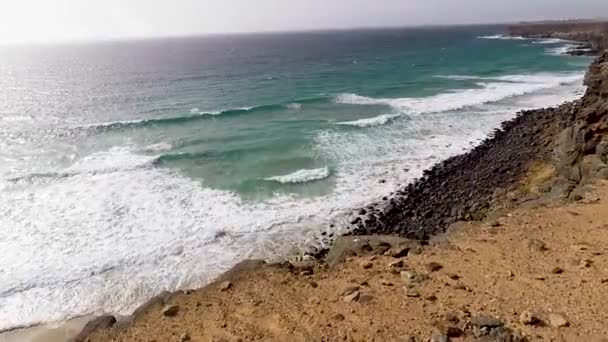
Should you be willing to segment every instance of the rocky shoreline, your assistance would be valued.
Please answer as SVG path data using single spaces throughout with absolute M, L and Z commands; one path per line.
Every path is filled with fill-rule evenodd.
M 560 199 L 578 199 L 585 190 L 585 184 L 595 177 L 608 178 L 607 154 L 608 139 L 605 135 L 608 128 L 608 87 L 603 81 L 608 79 L 608 53 L 604 53 L 591 65 L 584 82 L 588 89 L 582 99 L 553 108 L 546 108 L 520 112 L 516 118 L 505 123 L 477 147 L 468 153 L 453 157 L 424 172 L 423 177 L 401 189 L 397 190 L 391 198 L 385 198 L 384 203 L 369 206 L 358 211 L 359 216 L 352 221 L 352 235 L 392 234 L 415 239 L 427 239 L 431 236 L 443 232 L 452 224 L 459 221 L 472 221 L 484 219 L 489 212 L 504 208 L 512 208 L 527 202 Z M 551 164 L 558 175 L 549 178 L 536 189 L 522 189 L 521 184 L 530 168 L 545 164 Z
M 578 56 L 585 55 L 596 56 L 606 49 L 608 49 L 608 22 L 604 21 L 561 21 L 559 22 L 524 23 L 512 25 L 508 28 L 508 34 L 511 36 L 529 38 L 549 38 L 567 40 L 581 43 L 568 51 L 569 54 Z

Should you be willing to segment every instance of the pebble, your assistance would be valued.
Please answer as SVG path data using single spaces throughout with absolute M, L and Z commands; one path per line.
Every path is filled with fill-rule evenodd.
M 548 250 L 548 249 L 545 243 L 542 241 L 538 239 L 529 239 L 527 243 L 528 243 L 528 248 L 533 251 L 539 252 L 543 252 Z
M 541 323 L 541 321 L 539 317 L 533 313 L 529 311 L 525 311 L 523 312 L 522 312 L 519 319 L 520 323 L 524 324 L 525 325 L 536 325 L 540 323 Z
M 372 263 L 368 261 L 365 261 L 361 263 L 361 267 L 364 269 L 371 269 L 373 267 L 373 263 Z
M 344 289 L 340 294 L 342 296 L 347 296 L 359 291 L 360 289 L 360 287 L 358 286 L 352 286 Z
M 412 298 L 417 298 L 421 296 L 419 292 L 415 289 L 413 289 L 405 287 L 404 289 L 406 290 L 406 296 Z
M 229 281 L 225 281 L 220 284 L 219 289 L 223 292 L 228 290 L 232 287 L 232 283 Z
M 552 327 L 557 328 L 565 327 L 569 326 L 568 320 L 563 316 L 559 314 L 553 313 L 548 316 L 549 323 Z
M 188 333 L 185 333 L 180 336 L 180 341 L 182 342 L 186 342 L 191 340 L 191 338 Z
M 560 267 L 554 267 L 551 271 L 551 273 L 556 274 L 561 274 L 565 271 Z
M 175 305 L 166 305 L 162 310 L 162 314 L 166 317 L 172 317 L 176 316 L 179 311 L 179 306 Z
M 435 334 L 431 337 L 430 342 L 449 342 L 449 337 L 445 335 L 439 334 Z
M 504 325 L 499 319 L 489 316 L 475 316 L 470 319 L 470 323 L 474 326 L 481 328 L 493 328 L 500 327 Z
M 403 268 L 404 266 L 404 261 L 402 260 L 399 260 L 389 263 L 389 268 Z
M 426 263 L 425 268 L 430 272 L 436 272 L 442 269 L 443 267 L 442 265 L 436 262 L 431 262 L 427 264 Z
M 345 302 L 354 302 L 358 301 L 361 296 L 361 293 L 358 291 L 356 291 L 348 295 L 343 298 L 344 303 Z

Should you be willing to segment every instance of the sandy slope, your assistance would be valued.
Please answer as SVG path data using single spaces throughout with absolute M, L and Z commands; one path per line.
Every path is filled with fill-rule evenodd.
M 263 266 L 227 275 L 231 282 L 230 288 L 222 291 L 222 280 L 196 292 L 178 294 L 162 303 L 149 306 L 127 327 L 99 331 L 90 337 L 91 341 L 281 341 L 408 341 L 405 336 L 412 336 L 417 341 L 427 341 L 436 332 L 444 332 L 451 325 L 454 334 L 482 314 L 496 317 L 515 333 L 530 340 L 563 341 L 608 341 L 608 317 L 608 181 L 595 186 L 596 191 L 578 203 L 537 208 L 522 208 L 502 216 L 495 221 L 457 224 L 448 234 L 437 238 L 420 253 L 401 258 L 384 255 L 369 255 L 353 257 L 331 269 L 316 266 L 312 274 L 307 275 L 306 268 L 289 269 L 283 266 Z M 551 327 L 551 313 L 557 313 L 567 320 L 568 327 Z M 520 316 L 528 311 L 543 322 L 536 325 L 523 324 Z M 359 299 L 345 302 L 345 290 L 354 286 L 359 287 Z M 174 304 L 180 309 L 174 317 L 165 317 L 162 310 Z M 474 340 L 474 330 L 465 329 L 467 334 L 451 340 Z M 400 260 L 404 261 L 404 267 L 392 267 L 388 264 Z M 441 269 L 434 271 L 431 262 L 441 264 Z

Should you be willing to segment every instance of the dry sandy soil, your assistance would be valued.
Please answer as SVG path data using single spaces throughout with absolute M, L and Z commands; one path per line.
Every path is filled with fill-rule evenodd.
M 129 323 L 98 331 L 89 337 L 90 341 L 389 341 L 445 341 L 448 334 L 452 341 L 490 341 L 523 338 L 532 341 L 608 341 L 608 181 L 595 186 L 595 193 L 576 203 L 536 208 L 523 207 L 488 222 L 458 223 L 448 233 L 433 240 L 430 245 L 411 249 L 408 256 L 400 258 L 390 256 L 394 248 L 385 253 L 353 256 L 333 267 L 317 265 L 312 268 L 281 265 L 260 265 L 233 272 L 205 288 L 196 291 L 179 293 L 144 308 Z M 497 318 L 512 335 L 492 337 L 487 334 L 495 322 L 486 322 L 489 317 Z M 479 323 L 480 316 L 486 323 Z

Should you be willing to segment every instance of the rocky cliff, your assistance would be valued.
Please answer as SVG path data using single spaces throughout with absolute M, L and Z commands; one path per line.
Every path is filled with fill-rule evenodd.
M 556 38 L 584 42 L 589 44 L 588 48 L 590 53 L 597 54 L 608 48 L 608 22 L 589 22 L 567 21 L 565 22 L 552 22 L 530 23 L 525 23 L 509 26 L 508 31 L 509 35 L 514 36 L 519 36 L 529 38 Z

